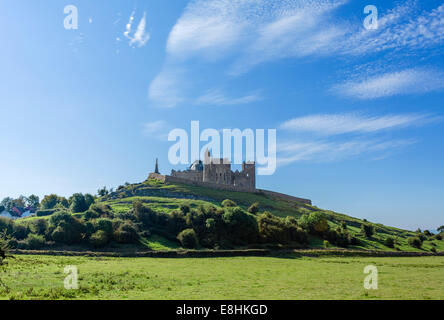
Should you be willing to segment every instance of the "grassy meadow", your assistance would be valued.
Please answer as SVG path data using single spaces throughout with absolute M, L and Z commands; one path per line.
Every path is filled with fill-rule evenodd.
M 274 257 L 198 258 L 169 259 L 165 258 L 126 258 L 43 256 L 16 255 L 0 270 L 0 299 L 207 299 L 400 299 L 444 299 L 444 257 L 375 258 L 365 257 L 324 257 L 314 258 L 289 256 L 280 258 Z M 80 288 L 76 290 L 64 290 L 64 268 L 68 265 L 78 266 Z M 363 286 L 365 275 L 363 271 L 366 265 L 374 265 L 378 267 L 379 277 L 379 290 L 366 290 Z

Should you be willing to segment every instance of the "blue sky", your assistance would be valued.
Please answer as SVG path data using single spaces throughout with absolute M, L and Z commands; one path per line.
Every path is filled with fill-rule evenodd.
M 173 168 L 168 162 L 168 150 L 172 144 L 165 139 L 172 128 L 189 129 L 191 120 L 199 120 L 201 128 L 277 129 L 278 167 L 274 175 L 257 177 L 258 187 L 310 198 L 315 205 L 373 221 L 405 228 L 435 228 L 444 223 L 443 117 L 444 87 L 444 5 L 439 1 L 345 1 L 323 0 L 299 1 L 284 0 L 110 1 L 103 3 L 88 1 L 6 1 L 0 2 L 1 49 L 0 54 L 0 197 L 36 194 L 94 192 L 100 187 L 143 181 L 153 169 L 155 158 L 159 158 L 161 171 L 167 173 Z M 77 30 L 66 30 L 63 23 L 66 16 L 63 11 L 66 4 L 78 7 L 79 23 Z M 370 4 L 378 8 L 378 30 L 366 30 L 363 25 L 365 6 Z

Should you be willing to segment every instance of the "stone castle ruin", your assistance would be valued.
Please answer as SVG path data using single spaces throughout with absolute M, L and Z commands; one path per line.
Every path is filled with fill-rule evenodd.
M 266 194 L 273 197 L 291 201 L 295 201 L 311 205 L 311 200 L 299 198 L 271 191 L 256 189 L 256 177 L 255 162 L 243 162 L 241 171 L 232 171 L 230 161 L 226 159 L 213 158 L 208 150 L 205 153 L 204 161 L 198 160 L 194 161 L 188 169 L 180 171 L 172 170 L 170 175 L 163 175 L 159 173 L 158 161 L 156 158 L 155 172 L 149 174 L 148 179 L 155 179 L 167 183 L 180 183 L 222 190 L 246 192 L 250 192 L 254 193 L 258 192 Z
M 227 159 L 220 159 L 212 158 L 210 152 L 206 150 L 204 161 L 196 160 L 187 170 L 179 171 L 172 170 L 171 176 L 192 181 L 216 184 L 233 187 L 234 190 L 248 190 L 253 191 L 256 189 L 255 176 L 255 162 L 244 162 L 242 165 L 242 172 L 237 170 L 233 172 L 231 169 L 231 162 Z

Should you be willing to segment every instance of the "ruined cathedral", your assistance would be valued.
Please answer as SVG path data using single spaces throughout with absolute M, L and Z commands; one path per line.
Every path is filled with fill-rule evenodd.
M 172 170 L 171 176 L 193 181 L 232 186 L 241 189 L 249 189 L 254 190 L 256 186 L 255 177 L 255 162 L 244 162 L 242 165 L 242 171 L 237 170 L 233 172 L 231 169 L 231 163 L 226 159 L 212 158 L 208 149 L 205 153 L 204 161 L 196 160 L 187 170 L 179 171 Z
M 154 172 L 150 173 L 148 179 L 153 179 L 168 183 L 179 183 L 216 189 L 232 191 L 238 191 L 254 193 L 259 193 L 276 198 L 282 199 L 288 201 L 293 201 L 312 205 L 311 200 L 296 197 L 276 192 L 256 188 L 256 181 L 255 162 L 243 162 L 241 171 L 232 171 L 230 163 L 228 159 L 223 159 L 213 158 L 208 150 L 205 152 L 204 161 L 196 160 L 188 169 L 181 171 L 172 170 L 170 175 L 162 175 L 159 171 L 159 167 L 157 159 Z
M 242 170 L 232 171 L 230 161 L 226 159 L 213 158 L 208 150 L 205 153 L 204 160 L 196 160 L 188 169 L 181 171 L 172 170 L 170 176 L 163 176 L 159 174 L 157 160 L 154 174 L 150 174 L 150 178 L 153 178 L 165 180 L 172 182 L 182 182 L 222 189 L 226 189 L 236 191 L 256 191 L 256 181 L 255 162 L 244 162 L 242 165 Z

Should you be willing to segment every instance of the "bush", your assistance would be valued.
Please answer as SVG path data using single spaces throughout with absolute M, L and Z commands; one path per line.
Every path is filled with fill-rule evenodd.
M 436 253 L 437 251 L 435 247 L 432 247 L 431 250 L 431 252 Z
M 328 240 L 324 240 L 323 244 L 324 248 L 329 248 L 330 246 L 330 244 Z
M 94 216 L 90 218 L 106 217 L 109 217 L 113 215 L 112 209 L 109 205 L 103 204 L 94 204 L 90 207 L 86 214 L 89 214 L 94 215 Z M 90 210 L 92 212 L 88 213 Z
M 257 203 L 254 203 L 249 207 L 247 211 L 250 213 L 255 215 L 256 214 L 259 212 L 259 203 L 255 202 Z
M 390 237 L 386 238 L 384 241 L 384 245 L 390 248 L 394 248 L 395 244 L 395 242 L 394 238 Z
M 13 231 L 13 220 L 4 217 L 0 217 L 0 233 L 4 233 L 5 232 L 10 235 Z
M 25 241 L 26 244 L 28 249 L 33 250 L 42 248 L 45 244 L 45 240 L 43 236 L 42 235 L 30 234 L 29 234 Z
M 20 225 L 16 223 L 14 223 L 13 228 L 13 234 L 12 232 L 13 237 L 17 239 L 18 240 L 22 240 L 26 238 L 30 232 L 28 228 L 22 225 Z
M 441 234 L 437 234 L 435 237 L 435 239 L 441 241 L 442 239 L 442 238 Z
M 222 201 L 222 206 L 225 207 L 235 207 L 238 205 L 235 202 L 229 199 L 226 199 Z
M 124 222 L 126 223 L 121 224 L 116 231 L 115 230 L 114 236 L 116 240 L 117 241 L 121 243 L 137 243 L 139 238 L 137 231 L 137 230 L 134 224 L 129 222 Z
M 408 244 L 413 247 L 420 249 L 422 246 L 422 242 L 420 238 L 418 237 L 410 237 L 408 240 Z
M 86 202 L 85 200 L 85 196 L 83 194 L 79 193 L 74 193 L 76 194 L 73 194 L 70 200 L 71 200 L 71 203 L 70 208 L 71 212 L 76 213 L 83 212 L 89 209 L 89 207 Z
M 423 232 L 425 236 L 430 237 L 434 235 L 428 230 L 426 230 Z
M 36 234 L 43 235 L 44 235 L 47 229 L 48 225 L 47 220 L 43 219 L 35 219 L 37 220 L 33 220 L 30 226 L 32 232 Z
M 92 245 L 97 248 L 105 246 L 108 243 L 109 239 L 105 231 L 101 230 L 98 231 L 91 235 L 90 240 L 89 240 Z
M 43 210 L 47 210 L 52 209 L 56 207 L 56 205 L 60 204 L 64 207 L 67 208 L 68 206 L 68 202 L 64 197 L 60 197 L 54 194 L 50 194 L 52 195 L 46 195 L 43 199 L 40 204 L 40 209 Z
M 104 231 L 107 235 L 109 237 L 111 237 L 113 234 L 113 225 L 112 220 L 111 220 L 107 218 L 100 218 L 95 221 L 95 224 L 96 230 L 100 230 Z
M 184 230 L 178 234 L 177 238 L 180 242 L 183 247 L 186 248 L 192 249 L 197 247 L 198 245 L 198 239 L 196 233 L 193 229 L 186 229 Z
M 297 225 L 297 221 L 292 217 L 288 217 L 284 219 L 275 216 L 268 212 L 266 212 L 258 216 L 257 222 L 258 221 L 259 234 L 263 242 L 268 243 L 280 243 L 282 244 L 292 242 L 296 242 L 304 244 L 307 243 L 307 234 Z
M 163 228 L 167 227 L 169 220 L 169 215 L 161 212 L 156 212 L 150 208 L 139 201 L 134 201 L 133 206 L 134 216 L 136 221 L 142 223 L 146 228 L 153 227 L 153 226 Z
M 6 241 L 7 248 L 15 249 L 18 248 L 18 241 L 14 238 L 12 238 Z
M 59 210 L 57 209 L 42 209 L 44 210 L 40 210 L 36 211 L 36 216 L 39 217 L 48 216 L 53 214 L 57 212 Z
M 374 226 L 366 223 L 361 225 L 361 230 L 364 235 L 368 238 L 370 238 L 374 233 Z
M 233 208 L 228 208 L 225 212 L 222 217 L 223 222 L 226 224 L 227 228 L 226 240 L 232 241 L 234 243 L 238 244 L 255 243 L 259 237 L 259 233 L 257 221 L 255 217 L 247 213 L 237 206 Z
M 51 216 L 50 221 L 50 227 L 48 230 L 52 239 L 57 242 L 60 242 L 68 244 L 72 244 L 80 242 L 83 238 L 86 231 L 86 228 L 84 224 L 69 213 L 64 212 L 60 212 Z
M 183 204 L 181 205 L 180 206 L 180 211 L 185 215 L 190 212 L 190 207 L 187 205 Z

